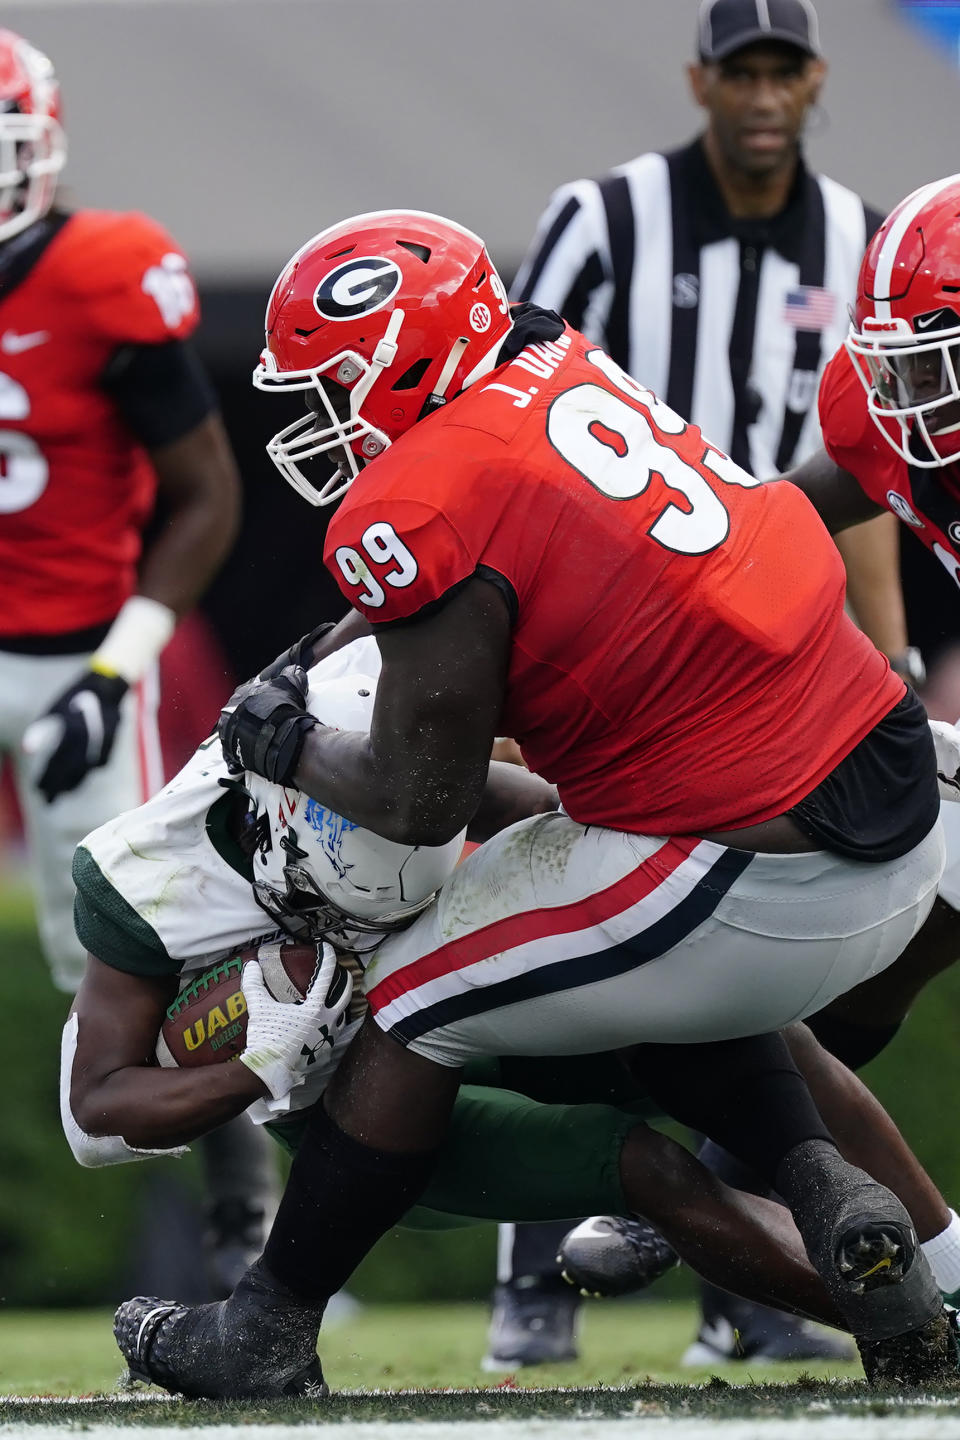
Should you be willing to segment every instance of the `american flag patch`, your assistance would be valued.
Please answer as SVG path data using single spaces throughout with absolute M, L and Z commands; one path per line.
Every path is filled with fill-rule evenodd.
M 831 292 L 823 288 L 811 286 L 800 286 L 787 292 L 783 316 L 786 323 L 799 330 L 818 331 L 828 326 L 833 319 L 836 308 L 836 296 Z

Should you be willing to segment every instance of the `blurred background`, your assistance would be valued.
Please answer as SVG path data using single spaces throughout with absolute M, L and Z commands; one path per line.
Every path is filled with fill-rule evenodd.
M 202 631 L 165 654 L 167 766 L 174 768 L 206 732 L 231 686 L 320 619 L 336 619 L 343 607 L 321 564 L 325 511 L 311 511 L 284 486 L 263 453 L 263 444 L 288 418 L 283 401 L 253 391 L 249 377 L 261 348 L 263 307 L 275 276 L 292 252 L 314 233 L 349 214 L 398 205 L 445 213 L 483 234 L 506 279 L 513 276 L 551 189 L 567 179 L 596 174 L 647 149 L 675 147 L 700 127 L 683 72 L 694 51 L 696 0 L 486 0 L 481 7 L 458 0 L 8 0 L 1 19 L 51 55 L 60 78 L 70 150 L 65 189 L 75 205 L 147 211 L 170 229 L 192 261 L 204 304 L 199 346 L 216 385 L 244 480 L 245 516 L 238 545 L 203 603 Z M 197 1213 L 190 1159 L 94 1173 L 78 1169 L 59 1137 L 54 1057 L 65 1001 L 51 989 L 34 937 L 30 902 L 20 874 L 17 821 L 7 796 L 0 863 L 0 1067 L 12 1099 L 0 1112 L 0 1300 L 6 1304 L 93 1304 L 179 1273 L 184 1291 L 201 1268 L 189 1221 Z M 886 0 L 820 0 L 822 40 L 831 74 L 808 135 L 807 159 L 885 210 L 918 184 L 958 169 L 960 10 L 957 5 Z M 907 1031 L 867 1075 L 954 1203 L 960 1196 L 960 1154 L 954 1138 L 960 981 L 949 974 L 927 991 Z M 473 1233 L 385 1241 L 359 1278 L 359 1293 L 383 1298 L 486 1295 L 492 1276 L 492 1234 Z M 914 640 L 929 653 L 959 629 L 956 589 L 925 565 L 921 585 L 904 550 Z M 144 1274 L 143 1254 L 152 1249 L 159 1269 Z

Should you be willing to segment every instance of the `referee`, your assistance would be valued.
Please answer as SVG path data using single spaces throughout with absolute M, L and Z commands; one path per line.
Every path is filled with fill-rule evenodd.
M 820 373 L 846 334 L 860 258 L 883 216 L 845 186 L 806 168 L 799 143 L 825 78 L 816 14 L 809 0 L 702 0 L 698 25 L 698 60 L 687 68 L 693 96 L 706 115 L 706 130 L 674 152 L 642 154 L 597 179 L 564 184 L 551 198 L 514 284 L 513 297 L 557 310 L 753 475 L 768 479 L 809 457 L 820 445 L 816 400 Z M 913 680 L 899 585 L 896 524 L 883 516 L 864 533 L 840 537 L 852 607 L 865 633 Z
M 690 144 L 666 153 L 644 153 L 602 176 L 563 185 L 551 198 L 513 287 L 513 298 L 556 310 L 753 475 L 768 479 L 805 459 L 820 446 L 816 401 L 821 369 L 843 341 L 863 250 L 883 217 L 848 188 L 807 168 L 801 150 L 801 133 L 825 79 L 816 12 L 809 0 L 702 0 L 698 20 L 698 60 L 687 68 L 693 96 L 706 115 L 706 127 Z M 560 1280 L 553 1258 L 560 1236 L 555 1226 L 503 1226 L 500 1234 L 498 1281 L 485 1368 L 494 1369 L 573 1358 L 577 1295 Z M 848 572 L 848 595 L 861 627 L 915 684 L 920 656 L 908 649 L 898 573 L 896 522 L 888 516 L 838 537 Z M 691 1364 L 710 1364 L 742 1354 L 759 1359 L 839 1358 L 842 1342 L 784 1316 L 706 1290 L 701 1331 L 686 1357 Z
M 807 0 L 718 0 L 700 7 L 700 60 L 688 69 L 693 96 L 708 115 L 707 129 L 689 144 L 672 152 L 642 154 L 597 179 L 564 184 L 551 198 L 516 280 L 514 298 L 555 309 L 682 415 L 687 416 L 749 473 L 762 478 L 788 470 L 820 445 L 815 401 L 820 370 L 844 339 L 862 251 L 883 217 L 847 188 L 807 169 L 798 145 L 804 121 L 818 97 L 826 70 L 819 51 L 816 15 Z

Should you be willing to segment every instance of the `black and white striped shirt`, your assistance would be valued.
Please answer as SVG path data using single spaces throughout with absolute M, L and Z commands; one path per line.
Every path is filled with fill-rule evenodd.
M 602 346 L 627 370 L 750 472 L 763 479 L 802 461 L 820 445 L 815 398 L 822 368 L 845 337 L 862 251 L 882 218 L 850 190 L 800 164 L 785 210 L 771 220 L 737 220 L 729 215 L 699 140 L 670 154 L 646 153 L 596 180 L 580 180 L 554 193 L 513 287 L 514 298 L 558 310 L 569 323 Z

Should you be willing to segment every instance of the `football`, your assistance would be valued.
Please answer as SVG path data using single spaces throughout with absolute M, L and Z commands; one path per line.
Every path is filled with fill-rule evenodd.
M 282 1003 L 300 1003 L 317 972 L 322 958 L 322 942 L 305 942 L 288 939 L 273 939 L 250 945 L 191 978 L 168 1007 L 157 1042 L 156 1055 L 160 1065 L 168 1067 L 197 1067 L 235 1059 L 245 1047 L 247 1006 L 240 986 L 244 963 L 255 958 L 260 963 L 266 988 Z M 346 983 L 346 974 L 339 966 L 329 993 L 333 1001 Z

